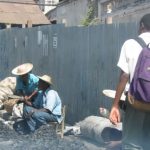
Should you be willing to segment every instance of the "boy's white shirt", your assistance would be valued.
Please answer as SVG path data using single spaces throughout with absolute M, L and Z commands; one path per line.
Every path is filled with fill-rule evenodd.
M 139 43 L 135 40 L 134 39 L 130 39 L 126 41 L 125 42 L 122 47 L 121 50 L 120 56 L 117 66 L 126 73 L 129 74 L 130 74 L 130 83 L 133 77 L 134 73 L 134 72 L 138 58 L 140 53 L 142 49 L 142 48 Z M 150 42 L 150 32 L 145 32 L 147 33 L 143 33 L 140 35 L 138 36 L 140 37 L 144 40 L 146 44 L 149 44 Z

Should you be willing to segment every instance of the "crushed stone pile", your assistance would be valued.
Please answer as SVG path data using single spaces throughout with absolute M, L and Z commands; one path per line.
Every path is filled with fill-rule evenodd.
M 77 139 L 72 140 L 62 139 L 57 135 L 53 126 L 51 125 L 45 125 L 40 128 L 37 130 L 36 130 L 34 134 L 24 135 L 18 135 L 15 131 L 8 128 L 4 125 L 0 125 L 0 149 L 3 150 L 9 149 L 10 150 L 50 150 L 84 150 L 88 149 L 83 145 L 85 144 L 82 143 Z

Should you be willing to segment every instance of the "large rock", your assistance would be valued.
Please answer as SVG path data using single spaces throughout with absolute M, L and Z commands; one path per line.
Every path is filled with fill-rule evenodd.
M 109 119 L 103 117 L 95 116 L 90 116 L 84 119 L 84 120 L 79 122 L 79 123 L 76 124 L 79 126 L 80 126 L 80 130 L 82 135 L 86 137 L 94 140 L 98 142 L 99 143 L 103 143 L 103 144 L 110 141 L 117 140 L 121 140 L 122 134 L 121 129 L 122 131 L 122 123 L 120 123 L 116 126 L 112 124 L 109 120 Z

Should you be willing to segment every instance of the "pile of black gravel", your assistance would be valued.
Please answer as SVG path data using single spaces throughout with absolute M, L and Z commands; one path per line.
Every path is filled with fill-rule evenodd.
M 20 135 L 13 130 L 10 129 L 3 125 L 0 125 L 0 149 L 3 150 L 43 150 L 86 150 L 86 148 L 83 143 L 82 143 L 77 139 L 72 140 L 68 140 L 65 138 L 62 139 L 57 135 L 56 134 L 54 127 L 50 125 L 45 125 L 40 128 L 37 130 L 36 130 L 34 134 L 24 135 Z

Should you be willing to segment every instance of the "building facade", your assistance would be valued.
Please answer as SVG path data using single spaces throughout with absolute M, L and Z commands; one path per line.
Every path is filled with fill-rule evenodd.
M 98 13 L 98 18 L 101 18 L 101 22 L 104 23 L 110 23 L 127 22 L 132 22 L 139 21 L 140 18 L 145 14 L 150 12 L 150 0 L 99 0 L 98 3 L 98 8 L 99 6 Z
M 82 25 L 82 21 L 86 18 L 87 18 L 90 12 L 91 8 L 91 2 L 94 11 L 93 20 L 97 19 L 99 23 L 106 24 L 116 23 L 123 22 L 132 22 L 139 21 L 139 17 L 140 19 L 144 14 L 149 13 L 150 7 L 150 0 L 63 0 L 62 2 L 57 5 L 57 7 L 47 13 L 46 14 L 49 20 L 57 20 L 57 23 L 62 23 L 66 25 L 67 26 L 77 26 Z
M 81 22 L 85 17 L 88 11 L 88 0 L 65 0 L 58 4 L 56 8 L 48 12 L 46 15 L 47 16 L 49 20 L 57 20 L 57 23 L 60 24 L 62 23 L 66 25 L 67 26 L 76 26 L 81 24 Z
M 40 8 L 44 13 L 45 14 L 49 11 L 55 8 L 56 6 L 59 2 L 59 0 L 36 0 L 36 1 L 39 5 Z

